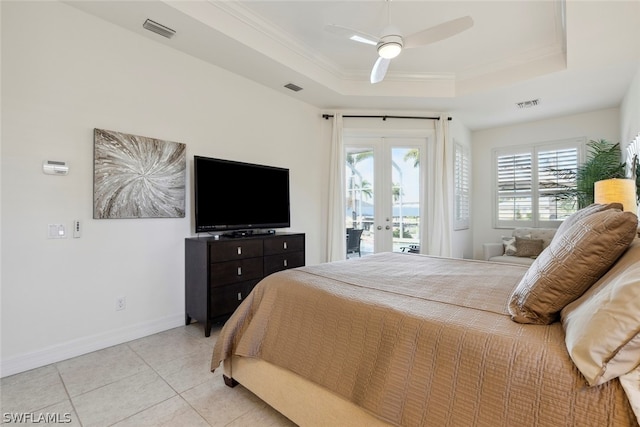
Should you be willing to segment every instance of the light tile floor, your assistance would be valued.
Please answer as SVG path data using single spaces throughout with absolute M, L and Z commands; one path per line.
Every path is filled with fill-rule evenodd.
M 240 385 L 232 389 L 224 385 L 220 368 L 210 373 L 212 349 L 221 327 L 213 327 L 210 338 L 205 337 L 202 325 L 196 323 L 180 327 L 5 378 L 0 381 L 0 424 L 38 425 L 143 427 L 160 426 L 172 427 L 209 426 L 283 426 L 290 427 L 295 425 Z M 35 422 L 17 423 L 7 416 L 28 416 Z M 47 416 L 57 418 L 59 423 L 41 421 Z

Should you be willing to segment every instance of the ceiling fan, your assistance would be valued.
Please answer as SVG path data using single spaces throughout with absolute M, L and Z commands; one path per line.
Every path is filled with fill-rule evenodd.
M 456 35 L 472 27 L 474 23 L 470 16 L 466 16 L 445 22 L 410 35 L 405 37 L 399 30 L 388 23 L 381 36 L 379 37 L 355 29 L 333 24 L 325 26 L 325 30 L 334 34 L 348 38 L 354 41 L 375 46 L 379 55 L 372 69 L 370 79 L 372 84 L 378 83 L 384 79 L 391 60 L 399 55 L 405 49 L 424 46 Z M 389 21 L 389 0 L 387 0 L 387 20 Z

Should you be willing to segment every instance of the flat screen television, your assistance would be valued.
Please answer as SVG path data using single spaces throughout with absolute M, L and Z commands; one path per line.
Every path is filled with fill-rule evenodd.
M 285 228 L 290 226 L 290 210 L 289 169 L 199 156 L 194 156 L 194 181 L 195 233 L 208 232 Z

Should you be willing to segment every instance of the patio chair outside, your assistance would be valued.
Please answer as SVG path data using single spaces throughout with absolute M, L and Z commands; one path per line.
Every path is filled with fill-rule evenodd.
M 359 257 L 361 256 L 360 247 L 362 231 L 364 230 L 360 229 L 347 228 L 347 237 L 346 235 L 347 243 L 347 255 L 357 253 Z

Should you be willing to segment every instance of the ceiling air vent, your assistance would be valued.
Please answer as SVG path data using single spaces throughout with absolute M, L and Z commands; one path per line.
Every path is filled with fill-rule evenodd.
M 530 100 L 516 103 L 516 104 L 519 109 L 530 108 L 536 106 L 540 104 L 540 99 L 533 99 L 535 100 Z
M 297 92 L 304 89 L 292 83 L 287 83 L 289 84 L 284 85 L 284 87 L 289 89 L 295 92 Z
M 148 19 L 143 23 L 143 27 L 148 30 L 167 38 L 172 38 L 176 33 L 176 31 L 152 20 Z

